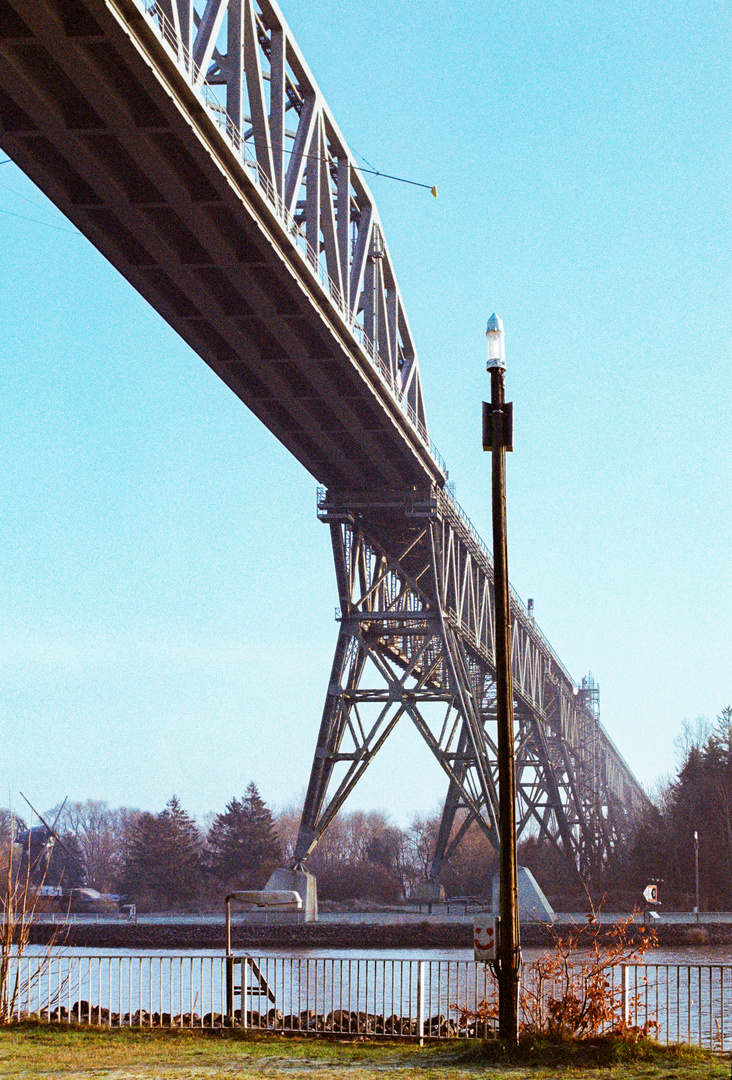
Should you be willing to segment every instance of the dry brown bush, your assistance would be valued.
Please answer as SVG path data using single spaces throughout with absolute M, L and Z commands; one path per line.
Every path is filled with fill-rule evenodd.
M 520 1025 L 522 1031 L 558 1038 L 584 1038 L 601 1034 L 648 1036 L 656 1026 L 654 1018 L 647 1018 L 641 1026 L 632 1026 L 627 1019 L 621 984 L 614 976 L 623 964 L 639 963 L 647 949 L 657 944 L 654 930 L 634 926 L 632 917 L 611 926 L 601 926 L 595 912 L 591 911 L 586 923 L 561 934 L 550 926 L 553 942 L 547 954 L 523 968 L 520 996 Z M 473 1022 L 490 1027 L 498 1016 L 497 985 L 495 991 L 473 1010 L 461 1007 L 461 1027 Z M 628 1016 L 633 1014 L 635 1001 L 628 1000 Z
M 35 983 L 40 979 L 52 956 L 63 928 L 60 924 L 55 930 L 34 972 L 30 973 L 21 963 L 30 943 L 31 931 L 38 918 L 41 904 L 39 887 L 31 882 L 31 858 L 22 859 L 19 867 L 15 857 L 14 820 L 11 815 L 10 830 L 0 856 L 0 1026 L 9 1023 Z

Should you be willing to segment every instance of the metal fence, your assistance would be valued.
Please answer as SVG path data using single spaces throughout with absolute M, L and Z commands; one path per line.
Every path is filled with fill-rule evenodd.
M 476 1019 L 482 1002 L 493 993 L 493 978 L 485 965 L 465 960 L 422 961 L 393 959 L 277 958 L 233 958 L 231 984 L 240 1007 L 232 1012 L 237 1021 L 250 1028 L 342 1033 L 403 1039 L 483 1038 L 493 1030 L 493 1021 Z
M 17 1020 L 33 1014 L 50 1021 L 90 1023 L 106 1026 L 211 1026 L 225 1009 L 224 958 L 220 956 L 144 955 L 85 955 L 52 952 L 45 955 L 25 955 L 15 962 L 6 984 L 13 995 L 12 1011 Z
M 13 960 L 6 985 L 15 989 L 12 1017 L 38 1016 L 49 1021 L 119 1026 L 208 1028 L 225 1025 L 281 1033 L 361 1035 L 376 1038 L 423 1040 L 487 1037 L 494 1029 L 495 982 L 486 965 L 469 960 L 413 960 L 369 958 L 146 955 L 55 955 L 28 955 Z M 732 1050 L 732 965 L 632 964 L 607 969 L 607 992 L 614 1006 L 614 1017 L 664 1043 L 690 1043 L 722 1052 Z M 537 987 L 535 966 L 524 966 L 523 1020 L 528 1022 L 547 1010 L 559 988 L 547 981 Z
M 622 1000 L 625 1020 L 633 1026 L 656 1025 L 650 1034 L 663 1043 L 684 1043 L 707 1047 L 720 1052 L 732 1050 L 732 965 L 674 965 L 649 963 L 625 966 L 620 972 Z

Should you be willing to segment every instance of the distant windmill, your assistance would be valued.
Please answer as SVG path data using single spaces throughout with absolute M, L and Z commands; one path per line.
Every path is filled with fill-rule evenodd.
M 37 885 L 43 884 L 54 887 L 54 895 L 66 902 L 70 911 L 109 910 L 109 903 L 119 902 L 119 897 L 104 895 L 87 885 L 87 870 L 83 854 L 75 843 L 76 851 L 67 845 L 56 830 L 68 797 L 64 800 L 51 826 L 21 791 L 21 796 L 42 824 L 25 830 L 16 837 L 15 842 L 23 847 L 23 858 L 28 860 L 29 878 Z M 59 865 L 54 866 L 52 861 L 54 850 L 57 844 L 67 858 Z
M 21 791 L 21 796 L 42 824 L 21 831 L 14 841 L 22 847 L 24 856 L 28 861 L 31 879 L 35 881 L 46 876 L 54 845 L 57 841 L 59 845 L 70 857 L 71 854 L 61 840 L 57 831 L 57 826 L 68 797 L 64 799 L 52 826 L 42 816 Z
M 21 796 L 33 812 L 41 824 L 25 830 L 17 836 L 16 841 L 22 848 L 24 858 L 27 862 L 30 879 L 37 885 L 57 886 L 64 894 L 72 891 L 74 887 L 85 886 L 86 870 L 81 852 L 72 850 L 59 834 L 57 830 L 58 822 L 69 797 L 65 798 L 52 824 L 45 819 L 21 791 Z M 66 857 L 60 864 L 52 858 L 57 845 Z

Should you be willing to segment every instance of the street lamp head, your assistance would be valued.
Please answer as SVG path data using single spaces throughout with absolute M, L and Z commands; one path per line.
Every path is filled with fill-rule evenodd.
M 506 370 L 505 355 L 505 335 L 502 320 L 494 313 L 488 320 L 486 333 L 488 358 L 486 367 L 488 371 L 496 369 Z

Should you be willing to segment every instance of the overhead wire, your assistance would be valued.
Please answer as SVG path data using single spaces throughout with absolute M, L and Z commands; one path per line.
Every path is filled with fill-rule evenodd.
M 44 226 L 76 236 L 82 235 L 79 231 L 70 229 L 48 222 L 15 212 L 0 208 L 1 213 Z
M 25 215 L 0 207 L 0 213 L 44 226 L 73 235 L 78 236 L 82 235 L 78 230 L 66 228 L 66 227 Z M 15 196 L 21 199 L 42 212 L 56 213 L 56 210 L 48 211 L 44 207 L 4 184 L 0 184 L 0 186 L 11 192 Z M 0 161 L 0 166 L 9 163 L 12 159 L 8 158 Z
M 352 148 L 368 167 L 355 166 L 360 172 L 389 179 L 428 190 L 437 199 L 437 185 L 433 185 L 386 173 L 378 169 L 360 152 Z M 81 235 L 78 231 L 70 229 L 5 209 L 0 208 L 0 212 L 16 218 L 45 226 L 74 235 Z M 304 154 L 304 158 L 328 162 L 331 160 L 319 154 Z M 18 193 L 12 192 L 42 211 L 44 209 Z M 282 153 L 293 154 L 295 150 L 282 147 Z M 0 161 L 0 165 L 8 164 L 13 159 L 7 158 Z
M 364 168 L 356 163 L 355 168 L 362 173 L 378 176 L 425 189 L 429 191 L 437 199 L 438 194 L 436 185 L 420 182 L 386 173 L 375 168 L 361 153 L 351 148 L 370 168 Z M 299 156 L 308 160 L 322 161 L 328 164 L 332 163 L 332 158 L 319 154 L 301 153 Z M 295 154 L 295 149 L 284 146 L 277 147 L 271 143 L 267 143 L 274 154 L 278 151 L 291 156 Z
M 73 235 L 78 236 L 82 236 L 78 230 L 72 229 L 46 221 L 45 221 L 0 207 L 0 213 L 47 227 Z M 46 211 L 44 207 L 4 184 L 0 184 L 0 187 L 11 192 L 11 194 L 21 199 L 42 212 L 46 212 L 51 213 L 56 211 Z M 0 161 L 0 166 L 7 163 L 12 160 L 10 158 Z
M 432 185 L 397 176 L 393 174 L 388 174 L 378 169 L 358 151 L 353 148 L 355 153 L 370 167 L 369 168 L 357 167 L 361 172 L 371 175 L 379 176 L 385 178 L 398 182 L 422 188 L 428 190 L 436 199 L 438 194 L 436 185 Z M 324 161 L 329 161 L 323 155 L 305 154 L 304 157 L 310 159 Z M 282 146 L 281 151 L 288 154 L 293 154 L 294 150 Z M 0 165 L 10 163 L 12 159 L 8 158 L 0 161 Z M 272 147 L 273 150 L 277 148 Z
M 379 170 L 359 151 L 352 147 L 350 148 L 370 167 L 366 169 L 359 167 L 360 171 L 373 175 L 380 176 L 429 190 L 432 195 L 437 199 L 437 189 L 436 185 L 431 185 L 385 173 Z
M 437 186 L 431 185 L 396 176 L 391 174 L 387 174 L 375 169 L 361 169 L 359 170 L 371 175 L 379 176 L 399 182 L 416 186 L 429 190 L 432 195 L 437 199 Z

